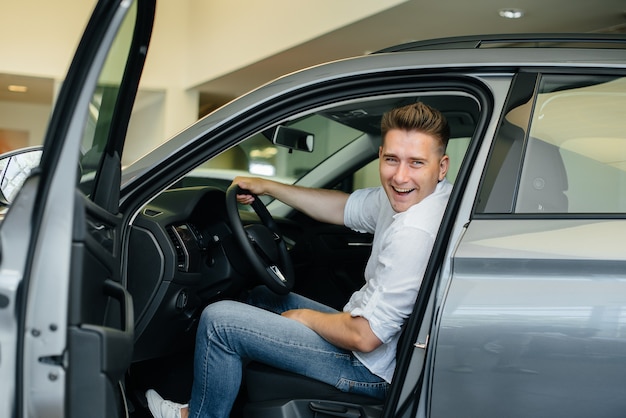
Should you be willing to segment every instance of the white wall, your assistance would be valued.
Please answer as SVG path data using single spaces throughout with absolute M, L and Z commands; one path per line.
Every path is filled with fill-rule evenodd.
M 53 1 L 41 0 L 27 0 L 23 1 L 0 1 L 0 14 L 1 18 L 0 31 L 0 73 L 19 74 L 46 77 L 54 79 L 61 79 L 66 72 L 69 63 L 88 18 L 95 4 L 95 0 L 57 0 Z
M 264 1 L 244 0 L 187 0 L 189 4 L 189 20 L 188 71 L 187 86 L 194 86 L 225 74 L 295 46 L 404 2 L 408 0 L 268 0 Z
M 46 130 L 51 109 L 51 105 L 0 102 L 0 128 L 28 132 L 28 146 L 41 144 Z

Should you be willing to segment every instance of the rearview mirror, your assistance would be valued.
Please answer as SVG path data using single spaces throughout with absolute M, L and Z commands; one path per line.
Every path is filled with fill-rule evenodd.
M 293 149 L 301 151 L 312 152 L 314 148 L 314 134 L 297 129 L 284 126 L 277 126 L 272 137 L 272 142 L 276 145 L 286 147 L 290 149 L 290 153 Z
M 39 165 L 43 149 L 40 147 L 32 147 L 30 148 L 25 148 L 13 151 L 0 155 L 0 205 L 8 206 L 14 199 L 16 194 L 21 188 L 31 171 Z

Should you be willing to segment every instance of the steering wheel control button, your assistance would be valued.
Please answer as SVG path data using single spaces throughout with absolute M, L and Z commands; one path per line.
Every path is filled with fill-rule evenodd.
M 276 265 L 271 265 L 273 266 L 269 266 L 269 269 L 273 274 L 276 278 L 277 277 L 283 284 L 288 282 L 280 270 Z

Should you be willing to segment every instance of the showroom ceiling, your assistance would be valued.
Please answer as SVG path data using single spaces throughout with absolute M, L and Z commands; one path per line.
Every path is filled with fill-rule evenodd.
M 219 105 L 281 75 L 309 66 L 336 59 L 358 55 L 382 49 L 389 46 L 410 41 L 452 36 L 483 34 L 537 32 L 585 32 L 626 33 L 626 3 L 622 0 L 510 0 L 410 0 L 403 4 L 290 49 L 196 87 L 201 91 L 201 112 L 206 112 Z M 518 19 L 508 19 L 500 16 L 500 10 L 509 9 L 520 9 L 524 15 Z

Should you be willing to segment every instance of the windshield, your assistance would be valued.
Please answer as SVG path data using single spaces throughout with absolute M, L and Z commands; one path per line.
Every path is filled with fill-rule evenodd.
M 237 145 L 193 170 L 173 186 L 180 187 L 203 185 L 213 185 L 225 190 L 236 176 L 252 176 L 269 177 L 281 182 L 292 184 L 338 150 L 365 134 L 363 132 L 337 122 L 327 117 L 317 114 L 312 114 L 283 125 L 306 132 L 314 138 L 314 146 L 312 152 L 294 150 L 274 144 L 267 132 L 258 133 L 246 139 Z

